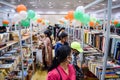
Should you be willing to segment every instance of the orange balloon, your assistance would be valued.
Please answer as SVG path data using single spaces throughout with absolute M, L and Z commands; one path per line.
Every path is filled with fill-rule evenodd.
M 37 20 L 38 23 L 41 23 L 42 21 L 41 17 L 40 19 L 39 17 Z
M 18 13 L 22 11 L 27 11 L 27 9 L 25 5 L 21 4 L 17 6 L 16 9 L 16 10 Z
M 73 20 L 74 18 L 74 11 L 70 11 L 69 10 L 68 15 L 69 20 Z
M 3 20 L 2 22 L 3 24 L 7 24 L 8 26 L 9 22 L 8 20 Z
M 66 16 L 63 17 L 68 20 L 69 18 L 67 14 Z
M 118 24 L 120 22 L 118 20 L 114 20 L 114 25 Z
M 91 21 L 90 20 L 89 25 L 92 27 L 94 27 L 95 23 Z

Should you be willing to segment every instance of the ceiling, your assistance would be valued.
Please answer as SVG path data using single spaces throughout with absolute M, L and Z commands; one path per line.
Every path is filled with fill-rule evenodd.
M 71 10 L 75 10 L 77 6 L 85 6 L 93 2 L 94 1 L 96 0 L 0 0 L 16 6 L 19 4 L 23 4 L 27 6 L 28 9 L 31 9 L 36 11 L 37 12 L 42 13 L 40 14 L 49 12 L 53 13 L 60 12 L 62 13 L 63 12 L 67 12 Z M 102 2 L 98 4 L 88 8 L 84 11 L 88 12 L 93 12 L 103 9 L 107 7 L 107 1 L 109 0 L 103 0 Z M 5 5 L 1 4 L 0 5 L 0 10 L 1 10 L 5 11 L 3 10 L 10 11 L 14 11 L 13 9 Z M 113 6 L 118 5 L 120 5 L 120 0 L 113 0 Z M 115 8 L 117 9 L 113 10 L 114 14 L 116 12 L 119 12 L 120 10 L 120 8 Z

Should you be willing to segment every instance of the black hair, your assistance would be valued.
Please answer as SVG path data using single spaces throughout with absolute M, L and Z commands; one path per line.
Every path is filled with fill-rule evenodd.
M 52 62 L 52 64 L 50 68 L 49 67 L 48 72 L 54 69 L 55 68 L 57 68 L 60 64 L 61 63 L 65 61 L 67 57 L 68 56 L 69 56 L 71 52 L 71 48 L 68 46 L 64 45 L 60 47 L 59 46 L 57 53 Z
M 63 28 L 60 28 L 57 34 L 58 39 L 59 37 L 59 35 L 62 30 L 65 30 L 65 27 L 61 27 Z
M 52 34 L 50 30 L 47 30 L 43 32 L 45 33 L 43 34 L 46 34 L 48 38 L 49 36 L 49 38 L 52 44 L 51 34 Z
M 65 32 L 61 32 L 63 33 L 60 33 L 59 38 L 58 36 L 59 40 L 63 39 L 63 38 L 68 36 L 69 35 Z

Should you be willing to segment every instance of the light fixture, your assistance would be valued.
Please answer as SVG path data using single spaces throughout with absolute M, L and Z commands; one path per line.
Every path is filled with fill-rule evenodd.
M 54 8 L 52 6 L 48 8 Z
M 77 2 L 82 2 L 80 0 Z
M 53 11 L 50 11 L 46 12 L 46 14 L 55 14 L 57 13 Z
M 104 5 L 106 4 L 102 4 L 100 5 Z
M 39 7 L 34 7 L 37 8 Z
M 66 4 L 70 4 L 70 2 L 66 2 Z
M 28 3 L 33 4 L 35 2 L 30 2 Z
M 31 6 L 35 6 L 37 5 L 33 5 Z
M 114 2 L 118 0 L 112 0 Z
M 70 5 L 65 5 L 66 7 Z
M 52 4 L 52 2 L 48 2 L 48 4 Z

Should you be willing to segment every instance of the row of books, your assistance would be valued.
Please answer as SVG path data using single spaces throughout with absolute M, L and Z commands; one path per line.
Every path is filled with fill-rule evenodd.
M 120 79 L 119 74 L 120 76 L 120 66 L 113 63 L 109 63 L 108 61 L 107 66 L 107 67 L 105 75 L 105 79 Z M 100 80 L 101 78 L 102 70 L 102 66 L 103 62 L 101 61 L 89 61 L 88 63 L 90 71 L 96 75 Z

